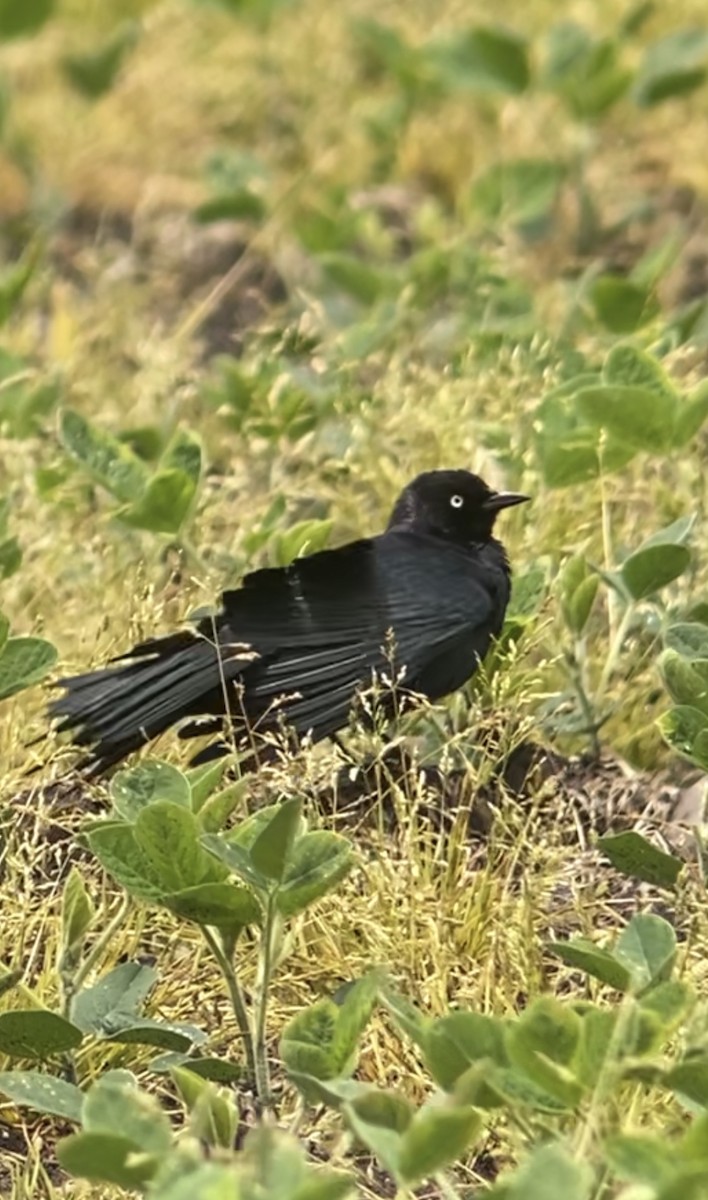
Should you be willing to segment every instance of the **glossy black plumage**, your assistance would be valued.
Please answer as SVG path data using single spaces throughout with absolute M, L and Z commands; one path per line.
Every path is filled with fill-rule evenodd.
M 213 716 L 212 726 L 221 730 L 226 712 L 235 735 L 271 730 L 284 723 L 300 737 L 324 738 L 346 725 L 357 693 L 370 686 L 375 677 L 435 700 L 460 687 L 474 672 L 503 623 L 510 587 L 509 565 L 502 546 L 491 534 L 497 511 L 527 498 L 517 494 L 493 493 L 481 479 L 465 471 L 437 471 L 418 476 L 400 495 L 384 534 L 296 560 L 290 567 L 260 570 L 246 576 L 240 589 L 224 593 L 218 616 L 202 620 L 195 629 L 141 643 L 111 667 L 60 680 L 65 692 L 49 709 L 76 743 L 90 747 L 89 766 L 98 774 L 174 724 L 192 718 L 180 731 L 182 736 L 204 735 L 208 728 L 200 718 Z M 196 757 L 202 761 L 218 751 L 222 742 Z

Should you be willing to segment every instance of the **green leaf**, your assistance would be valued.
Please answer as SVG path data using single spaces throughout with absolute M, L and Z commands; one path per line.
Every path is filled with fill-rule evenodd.
M 75 1049 L 82 1041 L 83 1035 L 81 1030 L 58 1014 L 40 1009 L 13 1010 L 0 1013 L 0 1053 L 15 1057 L 40 1059 Z
M 698 621 L 680 622 L 668 626 L 664 635 L 664 643 L 665 647 L 685 659 L 691 660 L 696 659 L 708 661 L 708 626 Z
M 632 77 L 619 60 L 617 43 L 609 38 L 595 39 L 584 26 L 572 21 L 561 21 L 551 27 L 547 41 L 547 53 L 542 79 L 546 86 L 561 96 L 574 116 L 582 120 L 595 119 L 606 111 L 626 92 Z
M 206 882 L 217 882 L 221 871 L 211 857 L 207 858 L 199 842 L 199 828 L 192 812 L 182 805 L 159 799 L 140 811 L 133 826 L 136 843 L 148 865 L 150 873 L 158 883 L 163 894 L 181 891 Z
M 281 1040 L 281 1053 L 284 1064 L 289 1073 L 296 1072 L 324 1080 L 332 1078 L 337 1074 L 338 1068 L 332 1050 L 339 1010 L 335 1002 L 329 998 L 324 998 L 298 1013 L 285 1027 Z
M 695 999 L 691 986 L 680 981 L 671 979 L 655 986 L 640 998 L 639 1007 L 642 1011 L 656 1017 L 660 1023 L 663 1032 L 666 1036 L 676 1029 L 687 1012 L 693 1005 Z
M 622 563 L 620 572 L 623 583 L 635 601 L 646 599 L 681 576 L 690 563 L 691 555 L 687 546 L 666 544 L 645 546 L 631 555 Z
M 266 826 L 260 832 L 251 847 L 251 860 L 257 871 L 267 879 L 282 881 L 301 822 L 302 805 L 300 799 L 291 799 L 281 803 Z
M 14 0 L 0 0 L 0 39 L 7 39 L 30 34 L 35 32 L 47 21 L 54 11 L 55 0 L 22 0 L 22 4 Z
M 518 95 L 528 87 L 530 80 L 527 41 L 516 33 L 497 26 L 479 26 L 468 29 L 458 29 L 449 36 L 440 36 L 428 42 L 423 51 L 423 60 L 427 67 L 434 70 L 441 83 L 448 89 L 499 92 Z
M 183 1102 L 190 1112 L 189 1131 L 192 1136 L 209 1145 L 221 1146 L 228 1150 L 232 1150 L 238 1125 L 239 1115 L 233 1097 L 217 1089 L 203 1077 L 191 1071 L 188 1066 L 174 1068 L 171 1073 Z
M 431 1023 L 425 1034 L 425 1060 L 436 1083 L 446 1091 L 451 1091 L 459 1078 L 471 1065 L 481 1060 L 491 1061 L 500 1065 L 508 1065 L 508 1059 L 504 1042 L 505 1024 L 502 1020 L 487 1015 L 460 1011 L 448 1015 Z
M 582 1088 L 574 1074 L 572 1065 L 580 1040 L 581 1020 L 574 1012 L 552 996 L 537 998 L 506 1031 L 505 1044 L 510 1063 L 524 1072 L 531 1082 L 568 1107 L 574 1107 L 582 1096 Z
M 220 783 L 224 774 L 227 763 L 226 756 L 187 771 L 186 776 L 190 790 L 192 811 L 197 814 Z
M 146 488 L 149 476 L 144 463 L 117 439 L 91 425 L 83 416 L 71 409 L 64 409 L 61 414 L 59 435 L 63 446 L 72 458 L 85 468 L 90 475 L 118 499 L 127 503 L 133 502 Z
M 394 281 L 391 272 L 387 273 L 366 263 L 353 255 L 342 252 L 333 252 L 320 255 L 317 260 L 327 280 L 359 302 L 367 306 L 372 305 L 393 287 Z
M 675 1176 L 676 1163 L 675 1152 L 667 1141 L 648 1135 L 632 1135 L 619 1133 L 609 1136 L 604 1143 L 604 1151 L 609 1165 L 620 1180 L 631 1180 L 651 1186 L 653 1196 L 657 1193 L 655 1189 Z
M 253 887 L 262 891 L 268 891 L 268 880 L 255 870 L 251 860 L 249 851 L 244 847 L 233 841 L 222 836 L 210 833 L 202 836 L 201 845 L 212 855 L 222 863 L 233 873 Z
M 657 664 L 664 683 L 672 699 L 679 705 L 689 706 L 704 713 L 704 723 L 708 729 L 708 659 L 695 658 L 688 660 L 674 650 L 665 650 L 659 657 Z
M 651 289 L 632 282 L 631 280 L 610 274 L 597 276 L 590 288 L 590 297 L 597 318 L 611 333 L 622 334 L 634 332 L 653 319 L 659 311 L 658 303 Z
M 667 451 L 672 442 L 676 402 L 646 387 L 633 385 L 608 384 L 580 390 L 575 398 L 579 410 L 587 420 L 639 449 L 662 452 Z
M 347 1072 L 350 1066 L 353 1071 L 361 1036 L 377 1003 L 382 974 L 377 971 L 372 971 L 348 986 L 344 998 L 340 1004 L 331 1044 L 331 1053 L 333 1062 L 338 1072 L 343 1073 Z
M 576 1075 L 586 1093 L 595 1088 L 602 1075 L 611 1052 L 614 1058 L 617 1054 L 617 1046 L 613 1044 L 617 1025 L 618 1015 L 617 1010 L 607 1010 L 589 1006 L 579 1012 L 579 1005 L 576 1009 L 581 1017 L 581 1037 L 574 1065 Z
M 375 1154 L 387 1170 L 398 1177 L 399 1158 L 403 1133 L 410 1123 L 413 1113 L 413 1107 L 404 1097 L 392 1092 L 371 1088 L 343 1105 L 342 1110 L 345 1121 L 362 1143 Z
M 175 767 L 167 763 L 156 760 L 148 760 L 136 766 L 118 771 L 111 781 L 110 788 L 111 799 L 116 812 L 128 822 L 134 822 L 143 808 L 158 800 L 168 801 L 191 810 L 192 802 L 192 794 L 189 782 L 185 775 Z
M 340 835 L 324 830 L 306 834 L 295 843 L 282 883 L 276 892 L 276 903 L 281 915 L 291 916 L 302 910 L 334 888 L 339 881 L 349 872 L 354 862 L 353 849 L 348 840 Z
M 665 1073 L 662 1081 L 673 1091 L 695 1103 L 708 1108 L 708 1056 L 691 1055 Z
M 685 705 L 681 705 L 671 708 L 658 719 L 657 724 L 667 743 L 677 752 L 708 771 L 708 721 L 705 713 L 694 707 Z
M 17 537 L 14 536 L 0 541 L 0 579 L 4 578 L 8 578 L 15 574 L 22 562 L 22 552 Z
M 178 470 L 191 479 L 196 489 L 201 479 L 203 454 L 201 441 L 194 433 L 187 429 L 179 429 L 168 444 L 159 464 L 161 470 Z
M 701 27 L 688 28 L 675 31 L 647 47 L 644 58 L 639 68 L 633 90 L 633 96 L 637 104 L 642 107 L 652 106 L 666 99 L 683 95 L 694 90 L 703 83 L 708 65 L 708 31 Z
M 270 559 L 274 566 L 287 566 L 303 554 L 312 554 L 326 547 L 333 524 L 332 519 L 311 519 L 290 525 L 287 531 L 275 533 L 270 544 Z
M 80 93 L 90 99 L 96 99 L 111 88 L 128 54 L 135 46 L 140 36 L 140 25 L 132 20 L 121 25 L 103 45 L 87 53 L 67 55 L 62 59 L 62 68 L 68 80 Z
M 1 1071 L 0 1076 L 0 1091 L 16 1104 L 30 1107 L 38 1112 L 57 1116 L 76 1122 L 80 1122 L 83 1099 L 83 1094 L 78 1087 L 62 1079 L 37 1071 Z
M 198 205 L 192 214 L 195 221 L 202 224 L 225 220 L 261 220 L 267 216 L 268 208 L 265 199 L 249 186 L 216 195 Z
M 235 782 L 224 789 L 209 797 L 198 811 L 198 824 L 205 833 L 217 833 L 224 827 L 236 808 L 243 804 L 246 782 L 245 778 Z
M 139 1014 L 147 997 L 155 984 L 157 973 L 154 967 L 134 962 L 128 962 L 117 965 L 90 987 L 82 989 L 73 999 L 70 1017 L 83 1032 L 106 1036 L 113 1032 L 120 1017 L 129 1016 L 133 1018 Z
M 85 1097 L 82 1115 L 84 1130 L 88 1132 L 109 1133 L 117 1129 L 132 1142 L 136 1149 L 146 1154 L 160 1155 L 169 1151 L 172 1145 L 172 1130 L 168 1119 L 155 1097 L 138 1089 L 134 1076 L 129 1071 L 113 1070 L 105 1073 L 92 1086 Z
M 559 580 L 561 604 L 565 621 L 568 627 L 577 637 L 581 635 L 589 618 L 599 584 L 599 576 L 592 569 L 583 555 L 574 555 L 564 564 Z
M 199 885 L 164 895 L 161 900 L 169 909 L 185 919 L 202 926 L 212 926 L 235 933 L 250 924 L 261 924 L 263 914 L 259 903 L 252 891 L 245 887 L 225 882 L 213 882 Z
M 167 1051 L 184 1053 L 190 1051 L 195 1044 L 200 1044 L 205 1041 L 205 1034 L 195 1026 L 180 1022 L 172 1022 L 144 1017 L 136 1017 L 131 1014 L 115 1013 L 112 1031 L 104 1033 L 106 1040 L 119 1044 L 138 1045 L 146 1045 Z
M 130 1190 L 143 1188 L 155 1175 L 159 1162 L 158 1157 L 141 1154 L 139 1148 L 128 1136 L 107 1132 L 89 1132 L 85 1131 L 60 1140 L 56 1146 L 56 1153 L 59 1163 L 70 1175 L 96 1182 L 110 1183 Z
M 567 965 L 581 970 L 613 988 L 623 992 L 627 990 L 631 981 L 629 969 L 617 961 L 613 954 L 598 947 L 590 941 L 582 937 L 577 937 L 567 942 L 550 942 L 548 948 L 551 952 L 558 955 Z
M 175 534 L 179 531 L 187 517 L 196 493 L 196 482 L 182 470 L 174 468 L 159 470 L 149 481 L 137 502 L 119 509 L 116 516 L 125 523 L 133 527 L 153 532 Z
M 482 1124 L 480 1114 L 472 1107 L 441 1107 L 425 1107 L 413 1117 L 401 1141 L 398 1153 L 398 1175 L 407 1183 L 418 1183 L 461 1158 L 480 1133 Z
M 594 1172 L 589 1163 L 576 1161 L 562 1143 L 552 1143 L 539 1145 L 526 1156 L 521 1166 L 504 1179 L 501 1193 L 496 1186 L 488 1193 L 490 1200 L 495 1200 L 498 1193 L 500 1200 L 590 1200 L 595 1188 Z
M 8 638 L 0 652 L 0 700 L 5 699 L 41 681 L 55 664 L 58 656 L 56 649 L 51 643 L 41 638 L 28 636 Z
M 674 447 L 681 448 L 689 443 L 698 433 L 708 417 L 708 385 L 705 381 L 698 385 L 692 394 L 678 405 L 675 421 L 673 443 Z
M 549 217 L 554 211 L 566 173 L 565 165 L 553 159 L 530 159 L 520 158 L 508 162 L 496 163 L 474 181 L 471 194 L 472 202 L 488 221 L 508 221 L 519 227 L 533 225 Z
M 63 889 L 61 922 L 62 926 L 62 944 L 64 953 L 74 955 L 79 952 L 95 915 L 95 908 L 88 892 L 82 875 L 76 866 L 72 866 Z
M 633 989 L 638 992 L 644 991 L 652 985 L 670 978 L 676 954 L 676 936 L 670 924 L 661 918 L 650 914 L 638 914 L 632 918 L 629 924 L 622 932 L 614 948 L 614 955 L 630 972 Z
M 650 390 L 675 405 L 680 401 L 680 394 L 659 362 L 654 356 L 630 343 L 620 343 L 612 348 L 608 354 L 602 368 L 603 381 L 610 385 L 618 385 Z
M 33 246 L 19 261 L 4 269 L 0 270 L 0 325 L 4 324 L 11 318 L 18 307 L 27 286 L 35 271 L 38 261 L 37 248 Z M 2 8 L 3 0 L 0 0 L 0 23 L 2 19 Z M 0 30 L 0 39 L 2 35 Z
M 150 902 L 159 901 L 163 890 L 159 877 L 137 843 L 132 826 L 122 822 L 105 821 L 94 826 L 87 835 L 90 847 L 103 866 L 121 886 L 136 898 Z
M 616 835 L 600 837 L 597 842 L 598 848 L 605 854 L 616 869 L 627 875 L 658 886 L 673 888 L 684 864 L 681 860 L 658 849 L 636 831 L 626 831 Z
M 0 657 L 8 639 L 10 624 L 8 619 L 0 611 Z

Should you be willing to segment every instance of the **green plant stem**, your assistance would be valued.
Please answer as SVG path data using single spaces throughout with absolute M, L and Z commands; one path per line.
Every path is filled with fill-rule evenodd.
M 601 748 L 598 733 L 596 710 L 590 698 L 586 684 L 583 666 L 584 662 L 584 647 L 581 639 L 577 639 L 573 653 L 567 655 L 568 667 L 572 683 L 576 693 L 580 707 L 586 722 L 587 730 L 591 740 L 593 757 L 599 757 Z
M 635 604 L 629 603 L 626 608 L 612 639 L 595 695 L 595 708 L 597 712 L 606 693 L 611 677 L 615 670 L 622 651 L 622 648 L 635 612 Z
M 604 569 L 608 573 L 612 571 L 614 563 L 613 543 L 610 516 L 610 509 L 606 491 L 606 478 L 602 469 L 602 442 L 599 449 L 600 464 L 601 512 L 601 521 L 603 548 Z M 618 621 L 618 598 L 613 589 L 608 587 L 607 596 L 607 605 L 609 636 L 610 642 L 614 643 L 616 636 Z
M 225 953 L 219 941 L 210 928 L 203 926 L 202 931 L 205 940 L 217 962 L 226 983 L 233 1011 L 243 1040 L 249 1080 L 257 1085 L 257 1076 L 253 1036 L 243 992 L 236 975 L 232 962 Z
M 460 1195 L 446 1174 L 442 1172 L 438 1172 L 434 1177 L 435 1182 L 444 1200 L 460 1200 Z
M 628 1030 L 633 1017 L 635 1006 L 634 998 L 629 994 L 619 1007 L 617 1019 L 608 1048 L 587 1108 L 584 1121 L 579 1125 L 574 1147 L 574 1157 L 579 1161 L 586 1158 L 594 1140 L 598 1135 L 603 1113 L 606 1112 L 606 1102 L 618 1079 L 618 1068 L 627 1039 Z
M 277 914 L 275 906 L 275 896 L 271 892 L 267 902 L 261 948 L 260 976 L 256 1004 L 255 1029 L 255 1065 L 257 1094 L 267 1109 L 271 1103 L 271 1089 L 266 1047 L 266 1019 L 273 960 L 273 947 Z
M 96 964 L 101 958 L 117 932 L 124 922 L 132 903 L 130 896 L 125 894 L 122 899 L 119 907 L 113 917 L 104 928 L 86 957 L 74 973 L 61 973 L 62 991 L 62 1013 L 68 1020 L 71 1006 L 73 999 Z

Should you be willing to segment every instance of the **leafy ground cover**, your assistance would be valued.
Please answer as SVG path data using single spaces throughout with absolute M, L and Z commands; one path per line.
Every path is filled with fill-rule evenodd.
M 706 913 L 702 841 L 703 772 L 708 766 L 708 616 L 704 465 L 708 412 L 708 181 L 702 146 L 707 101 L 708 33 L 701 4 L 571 7 L 500 4 L 493 15 L 456 5 L 284 2 L 0 3 L 0 749 L 3 830 L 0 1049 L 0 1183 L 7 1196 L 120 1195 L 119 1184 L 172 1200 L 188 1195 L 244 1194 L 304 1199 L 358 1189 L 365 1195 L 681 1197 L 706 1195 Z M 535 500 L 503 521 L 517 582 L 506 630 L 483 672 L 464 694 L 406 719 L 399 729 L 347 735 L 352 762 L 322 746 L 240 783 L 189 776 L 181 743 L 166 737 L 140 772 L 91 786 L 72 774 L 73 752 L 45 734 L 43 679 L 99 661 L 205 605 L 244 571 L 379 528 L 397 491 L 415 472 L 462 464 Z M 299 1141 L 278 1140 L 268 1122 L 248 1138 L 264 1107 Z

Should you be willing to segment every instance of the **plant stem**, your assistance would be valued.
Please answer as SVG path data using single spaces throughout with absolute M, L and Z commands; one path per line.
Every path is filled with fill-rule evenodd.
M 95 942 L 85 959 L 73 974 L 61 972 L 62 992 L 62 1014 L 68 1019 L 73 998 L 80 989 L 91 971 L 102 956 L 118 930 L 124 922 L 132 903 L 129 895 L 125 894 L 118 909 Z
M 597 711 L 607 690 L 612 675 L 617 665 L 627 634 L 635 613 L 635 607 L 634 603 L 628 603 L 611 642 L 595 696 L 595 707 Z
M 573 654 L 567 654 L 568 667 L 572 682 L 575 689 L 580 707 L 586 722 L 587 730 L 591 740 L 593 757 L 598 758 L 601 750 L 598 734 L 598 727 L 596 711 L 588 692 L 586 684 L 584 665 L 585 659 L 584 646 L 582 640 L 577 638 Z
M 605 571 L 612 572 L 614 561 L 609 503 L 606 492 L 606 478 L 602 469 L 602 442 L 599 449 L 600 463 L 601 512 L 602 516 L 601 524 L 602 532 L 604 567 Z M 613 589 L 607 588 L 607 603 L 608 621 L 610 641 L 615 642 L 618 617 L 618 598 Z
M 257 1094 L 266 1108 L 271 1105 L 271 1089 L 266 1047 L 266 1018 L 273 959 L 273 947 L 277 916 L 274 893 L 268 896 L 261 946 L 260 978 L 257 992 L 255 1026 L 255 1065 Z
M 205 940 L 216 960 L 226 983 L 233 1011 L 243 1040 L 249 1080 L 257 1085 L 257 1075 L 252 1032 L 243 992 L 236 976 L 232 961 L 224 951 L 217 937 L 210 928 L 203 926 L 202 931 Z

